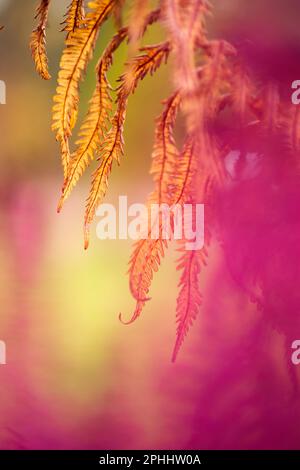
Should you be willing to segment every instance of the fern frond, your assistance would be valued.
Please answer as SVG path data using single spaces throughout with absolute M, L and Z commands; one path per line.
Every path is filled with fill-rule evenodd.
M 111 172 L 112 165 L 114 158 L 118 163 L 123 153 L 123 147 L 124 143 L 123 138 L 123 130 L 126 113 L 126 108 L 127 100 L 125 99 L 119 102 L 118 108 L 113 119 L 112 126 L 106 136 L 101 149 L 100 165 L 94 173 L 92 179 L 91 189 L 86 206 L 84 226 L 84 246 L 86 250 L 89 245 L 89 226 L 94 218 L 95 212 L 98 206 L 103 199 L 106 193 L 108 185 L 108 178 Z
M 154 272 L 157 272 L 160 265 L 161 260 L 164 256 L 164 252 L 167 247 L 167 240 L 160 238 L 155 239 L 147 238 L 147 239 L 138 241 L 136 244 L 129 263 L 130 265 L 129 273 L 130 277 L 130 291 L 136 301 L 136 307 L 134 312 L 129 321 L 123 321 L 120 315 L 120 320 L 125 324 L 132 324 L 140 315 L 146 302 L 151 299 L 148 296 Z
M 130 14 L 129 25 L 129 41 L 132 53 L 134 53 L 138 50 L 139 46 L 139 41 L 144 32 L 145 24 L 149 9 L 149 0 L 136 0 L 132 5 Z
M 181 88 L 182 92 L 187 93 L 193 93 L 197 88 L 197 70 L 195 58 L 195 47 L 197 42 L 204 42 L 206 35 L 204 24 L 207 15 L 210 11 L 210 6 L 207 0 L 189 0 L 184 2 L 184 7 L 179 0 L 170 0 L 164 3 L 164 13 L 174 47 L 177 60 L 177 67 L 175 77 L 177 88 Z
M 70 158 L 70 162 L 66 177 L 63 185 L 62 192 L 58 207 L 58 212 L 60 211 L 64 202 L 89 164 L 97 150 L 100 146 L 101 140 L 104 136 L 112 107 L 112 100 L 110 94 L 111 87 L 106 76 L 108 70 L 112 64 L 113 60 L 113 55 L 121 44 L 129 36 L 128 28 L 124 27 L 117 32 L 103 53 L 96 67 L 97 77 L 97 85 L 89 104 L 89 109 L 82 125 L 79 131 L 79 138 L 76 143 L 77 148 Z M 147 16 L 144 26 L 144 32 L 148 26 L 154 23 L 159 17 L 159 10 L 155 10 Z
M 199 286 L 201 267 L 206 264 L 206 259 L 207 253 L 203 250 L 199 251 L 185 251 L 180 258 L 177 270 L 182 270 L 182 272 L 179 284 L 180 290 L 177 300 L 176 317 L 178 326 L 177 327 L 177 337 L 173 352 L 172 359 L 173 363 L 175 361 L 184 339 L 197 316 L 202 302 L 202 297 Z
M 156 121 L 155 136 L 154 145 L 152 155 L 152 163 L 150 171 L 152 175 L 155 186 L 154 191 L 150 197 L 149 202 L 154 202 L 159 204 L 163 202 L 168 202 L 173 203 L 172 198 L 174 190 L 174 169 L 178 159 L 179 153 L 174 138 L 174 127 L 181 98 L 179 92 L 175 92 L 168 100 L 164 101 L 164 109 L 162 113 Z
M 198 314 L 202 301 L 202 297 L 200 292 L 199 281 L 201 267 L 206 267 L 207 249 L 210 239 L 210 234 L 207 228 L 210 217 L 209 212 L 209 201 L 213 186 L 210 174 L 202 163 L 203 158 L 201 144 L 197 136 L 193 135 L 188 135 L 186 140 L 178 166 L 177 171 L 182 182 L 182 189 L 179 195 L 177 196 L 182 205 L 187 204 L 205 203 L 205 244 L 203 248 L 198 250 L 186 250 L 185 243 L 185 239 L 179 241 L 180 247 L 182 254 L 178 262 L 177 270 L 182 270 L 179 285 L 180 290 L 177 299 L 176 320 L 177 318 L 177 336 L 173 352 L 172 361 L 175 361 L 180 348 L 189 329 Z M 193 220 L 188 221 L 184 220 L 184 224 L 189 223 L 193 224 Z
M 30 39 L 30 47 L 32 56 L 35 63 L 36 70 L 43 79 L 47 80 L 51 79 L 48 68 L 48 60 L 46 52 L 46 29 L 48 17 L 49 8 L 50 4 L 50 0 L 41 0 L 41 4 L 37 7 L 37 11 L 35 19 L 38 19 L 38 25 L 36 29 L 32 32 Z
M 67 176 L 64 183 L 58 209 L 59 212 L 64 202 L 94 156 L 95 150 L 99 147 L 100 141 L 106 131 L 107 123 L 109 119 L 112 107 L 112 99 L 110 95 L 110 91 L 111 87 L 107 79 L 106 74 L 109 68 L 112 64 L 113 54 L 127 36 L 127 28 L 122 28 L 114 37 L 104 52 L 96 67 L 97 73 L 97 85 L 89 104 L 89 108 L 85 119 L 79 131 L 79 138 L 76 143 L 77 148 L 71 158 Z
M 90 11 L 87 13 L 83 27 L 75 30 L 73 34 L 67 36 L 66 41 L 66 46 L 61 59 L 57 91 L 56 95 L 54 99 L 55 104 L 53 108 L 53 123 L 52 128 L 56 133 L 56 139 L 65 146 L 64 142 L 71 136 L 73 127 L 75 126 L 78 109 L 79 95 L 79 83 L 90 59 L 93 54 L 99 30 L 101 26 L 113 9 L 115 0 L 96 0 L 89 3 Z M 66 175 L 70 157 L 69 153 L 62 156 L 64 170 Z
M 128 95 L 135 92 L 138 82 L 144 78 L 148 74 L 152 75 L 160 66 L 162 63 L 167 61 L 171 48 L 169 41 L 157 45 L 145 46 L 139 50 L 144 53 L 135 57 L 127 64 L 127 69 L 120 79 L 122 92 Z
M 126 114 L 126 108 L 129 95 L 135 91 L 139 81 L 143 79 L 147 73 L 152 74 L 156 71 L 163 61 L 167 59 L 170 50 L 168 42 L 154 46 L 151 46 L 141 49 L 145 53 L 133 59 L 134 65 L 130 70 L 134 70 L 134 77 L 129 86 L 126 73 L 121 76 L 120 81 L 121 83 L 118 92 L 118 106 L 112 122 L 111 128 L 107 134 L 103 143 L 100 153 L 100 165 L 93 175 L 92 184 L 86 207 L 84 228 L 85 236 L 85 249 L 87 249 L 89 244 L 89 226 L 93 219 L 96 209 L 101 202 L 106 193 L 108 181 L 108 176 L 110 175 L 113 159 L 120 163 L 120 159 L 123 154 L 123 130 Z
M 68 8 L 65 18 L 63 31 L 65 31 L 69 34 L 71 34 L 75 32 L 75 30 L 81 27 L 85 16 L 84 5 L 84 0 L 72 0 Z
M 179 158 L 177 160 L 175 168 L 176 187 L 176 191 L 174 195 L 175 204 L 179 204 L 183 205 L 186 199 L 187 194 L 190 189 L 197 170 L 197 162 L 195 154 L 195 143 L 193 137 L 187 137 L 182 151 Z
M 149 221 L 151 217 L 151 204 L 169 203 L 171 206 L 174 201 L 174 169 L 176 165 L 179 154 L 173 137 L 175 121 L 177 116 L 180 101 L 180 94 L 176 91 L 169 99 L 164 102 L 164 110 L 157 120 L 155 131 L 155 140 L 152 155 L 152 162 L 151 171 L 155 185 L 154 190 L 149 197 Z M 135 311 L 128 323 L 133 323 L 141 313 L 148 295 L 153 277 L 153 273 L 158 270 L 161 258 L 164 256 L 164 251 L 167 247 L 167 241 L 161 238 L 162 232 L 161 220 L 159 223 L 159 239 L 151 239 L 151 227 L 158 222 L 151 220 L 151 225 L 146 239 L 142 239 L 136 242 L 134 250 L 129 263 L 129 281 L 131 293 L 134 298 L 137 302 Z

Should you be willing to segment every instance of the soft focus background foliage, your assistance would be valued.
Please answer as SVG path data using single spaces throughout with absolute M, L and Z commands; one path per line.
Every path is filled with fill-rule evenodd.
M 52 80 L 44 83 L 35 73 L 28 48 L 28 39 L 33 23 L 34 0 L 0 0 L 0 23 L 6 25 L 0 36 L 0 78 L 7 84 L 7 105 L 0 107 L 1 150 L 0 231 L 1 292 L 0 338 L 7 343 L 8 365 L 0 368 L 1 403 L 0 408 L 0 448 L 183 448 L 296 448 L 299 444 L 299 401 L 290 380 L 289 355 L 282 335 L 265 326 L 263 316 L 236 286 L 227 270 L 220 248 L 215 244 L 211 250 L 209 266 L 203 277 L 204 304 L 200 316 L 186 341 L 176 364 L 170 362 L 175 330 L 175 294 L 169 286 L 176 286 L 177 278 L 171 259 L 165 260 L 152 288 L 153 299 L 146 307 L 144 317 L 130 327 L 124 327 L 118 320 L 118 312 L 129 313 L 133 307 L 128 290 L 126 272 L 131 243 L 123 241 L 100 242 L 94 235 L 88 252 L 83 251 L 81 219 L 88 184 L 77 187 L 60 216 L 56 215 L 56 205 L 61 183 L 61 171 L 57 146 L 50 130 L 52 99 L 63 41 L 59 23 L 68 1 L 53 0 L 47 41 Z M 161 111 L 160 100 L 168 96 L 173 84 L 167 73 L 170 66 L 162 68 L 154 78 L 146 79 L 130 100 L 128 118 L 125 129 L 126 147 L 122 167 L 114 172 L 106 201 L 116 201 L 119 194 L 128 194 L 130 202 L 144 201 L 151 186 L 148 174 L 153 137 L 154 119 Z M 216 3 L 217 18 L 211 21 L 212 35 L 233 38 L 264 30 L 272 43 L 293 44 L 297 61 L 299 7 L 298 2 L 226 0 Z M 82 91 L 82 101 L 86 103 L 94 88 L 94 64 L 102 50 L 97 50 Z M 102 30 L 98 46 L 105 45 L 114 30 L 109 20 Z M 161 32 L 157 26 L 149 39 L 154 42 L 159 40 Z M 118 57 L 111 75 L 120 74 Z

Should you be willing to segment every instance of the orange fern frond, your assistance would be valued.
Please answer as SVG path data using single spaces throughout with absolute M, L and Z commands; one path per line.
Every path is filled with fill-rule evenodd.
M 63 31 L 65 31 L 69 34 L 71 34 L 75 32 L 75 30 L 81 27 L 85 16 L 84 5 L 84 0 L 72 0 L 68 8 L 65 18 Z
M 179 284 L 180 290 L 177 300 L 176 317 L 178 326 L 177 327 L 177 337 L 173 352 L 172 359 L 173 363 L 175 361 L 184 339 L 197 316 L 202 302 L 202 297 L 199 286 L 201 267 L 206 264 L 206 259 L 207 253 L 203 250 L 201 251 L 185 251 L 179 260 L 177 270 L 182 270 L 182 272 Z
M 118 31 L 104 51 L 96 67 L 97 77 L 97 83 L 96 88 L 90 102 L 88 111 L 84 121 L 79 131 L 79 138 L 76 143 L 78 147 L 71 156 L 68 171 L 63 185 L 62 192 L 58 207 L 58 212 L 60 211 L 64 202 L 93 158 L 96 152 L 100 148 L 101 140 L 104 136 L 112 107 L 112 100 L 110 94 L 111 87 L 106 76 L 108 70 L 112 64 L 113 60 L 113 55 L 121 44 L 129 36 L 128 28 L 124 27 Z M 155 10 L 147 16 L 144 27 L 144 33 L 146 28 L 158 19 L 159 15 L 159 10 Z
M 111 87 L 107 79 L 106 74 L 112 63 L 113 58 L 113 54 L 127 36 L 127 28 L 122 28 L 114 37 L 104 52 L 96 67 L 97 73 L 97 83 L 96 88 L 90 102 L 88 111 L 85 119 L 79 131 L 79 138 L 76 143 L 77 148 L 71 158 L 67 176 L 62 189 L 62 193 L 58 208 L 59 212 L 64 202 L 94 156 L 95 150 L 99 147 L 100 141 L 106 130 L 107 124 L 112 108 L 112 99 L 110 95 L 110 91 Z
M 37 7 L 37 11 L 35 19 L 38 19 L 38 25 L 36 29 L 32 32 L 30 39 L 30 47 L 32 56 L 35 63 L 36 70 L 43 79 L 47 80 L 51 79 L 48 68 L 48 60 L 46 52 L 46 28 L 47 24 L 50 0 L 41 0 L 41 4 Z
M 177 268 L 180 272 L 179 289 L 176 312 L 176 339 L 171 360 L 175 361 L 184 340 L 199 311 L 202 301 L 199 283 L 201 272 L 207 261 L 207 250 L 211 238 L 210 227 L 221 227 L 223 220 L 223 199 L 234 194 L 241 184 L 251 189 L 256 187 L 255 174 L 248 183 L 242 172 L 227 185 L 230 177 L 224 152 L 239 150 L 242 165 L 255 153 L 259 158 L 261 175 L 257 183 L 262 183 L 270 175 L 278 186 L 277 171 L 268 171 L 274 148 L 278 144 L 287 157 L 278 167 L 288 174 L 289 165 L 298 178 L 300 171 L 300 108 L 286 102 L 287 98 L 281 91 L 279 76 L 275 79 L 268 75 L 262 86 L 260 69 L 252 66 L 251 49 L 246 45 L 235 47 L 225 40 L 212 38 L 206 29 L 206 21 L 211 12 L 210 0 L 161 0 L 158 9 L 148 15 L 149 0 L 136 0 L 128 10 L 124 0 L 71 0 L 63 23 L 66 34 L 53 110 L 53 130 L 60 145 L 64 172 L 64 179 L 59 210 L 93 159 L 97 159 L 96 169 L 93 174 L 84 217 L 84 249 L 89 245 L 89 229 L 99 205 L 107 192 L 109 178 L 115 161 L 119 164 L 124 152 L 123 134 L 129 98 L 144 77 L 153 74 L 172 52 L 175 66 L 173 76 L 176 91 L 164 103 L 163 110 L 156 121 L 151 171 L 155 187 L 148 198 L 148 227 L 135 244 L 129 263 L 129 284 L 136 308 L 127 323 L 120 315 L 121 322 L 128 324 L 134 322 L 141 314 L 148 299 L 154 274 L 158 270 L 169 244 L 169 239 L 181 238 L 180 255 Z M 89 102 L 88 111 L 79 130 L 74 149 L 70 149 L 70 141 L 77 117 L 79 105 L 79 86 L 94 52 L 100 28 L 109 15 L 114 16 L 118 32 L 104 49 L 96 68 L 96 87 Z M 44 79 L 50 78 L 45 45 L 45 34 L 50 0 L 41 0 L 36 15 L 39 24 L 31 37 L 30 46 L 37 70 Z M 107 77 L 116 50 L 126 39 L 128 50 L 128 58 L 115 90 L 111 86 Z M 139 48 L 147 26 L 157 20 L 168 32 L 160 44 Z M 193 217 L 187 221 L 190 211 L 200 217 L 196 204 L 205 204 L 204 248 L 199 249 L 203 233 L 196 234 Z M 174 135 L 175 123 L 180 108 L 185 121 L 184 149 L 178 151 Z M 121 27 L 124 12 L 129 18 L 128 27 Z M 188 228 L 195 240 L 188 240 Z M 87 2 L 87 14 L 84 6 Z
M 172 198 L 174 190 L 174 177 L 177 178 L 174 174 L 174 168 L 177 163 L 179 157 L 179 153 L 174 138 L 174 127 L 181 98 L 179 92 L 175 92 L 169 99 L 164 102 L 165 107 L 162 113 L 157 120 L 155 131 L 155 137 L 154 146 L 152 154 L 152 163 L 150 172 L 153 176 L 153 180 L 155 184 L 155 188 L 153 193 L 150 197 L 151 202 L 155 202 L 159 204 L 162 202 L 173 202 Z
M 157 45 L 149 46 L 145 46 L 139 50 L 144 53 L 135 57 L 127 65 L 127 69 L 120 79 L 123 92 L 128 95 L 135 92 L 138 82 L 144 78 L 148 74 L 152 75 L 160 66 L 162 63 L 167 61 L 171 48 L 169 41 L 165 42 Z
M 169 99 L 164 102 L 164 110 L 157 120 L 155 132 L 155 140 L 152 155 L 152 162 L 151 171 L 155 185 L 155 187 L 149 198 L 149 219 L 151 219 L 151 211 L 150 204 L 154 204 L 169 203 L 171 206 L 174 201 L 174 185 L 175 175 L 174 169 L 177 164 L 177 160 L 179 155 L 173 136 L 175 122 L 180 102 L 180 95 L 177 91 Z M 161 221 L 151 220 L 151 226 L 148 231 L 147 238 L 139 240 L 136 244 L 131 258 L 129 264 L 129 281 L 131 293 L 137 302 L 135 311 L 128 323 L 134 322 L 141 313 L 146 301 L 153 277 L 153 273 L 158 270 L 161 258 L 164 256 L 164 251 L 167 247 L 167 241 L 162 238 L 162 230 Z M 151 238 L 151 228 L 158 222 L 159 228 L 159 236 L 156 240 Z
M 164 256 L 164 252 L 167 247 L 167 240 L 160 238 L 154 239 L 148 238 L 137 242 L 129 263 L 130 265 L 129 273 L 130 277 L 130 287 L 131 293 L 136 301 L 136 308 L 130 320 L 125 322 L 120 315 L 120 320 L 125 324 L 132 324 L 140 315 L 146 302 L 151 299 L 148 296 L 154 272 L 158 270 L 161 260 Z
M 186 240 L 180 240 L 180 250 L 182 254 L 178 261 L 177 270 L 182 270 L 179 285 L 180 290 L 177 299 L 176 319 L 177 321 L 177 336 L 171 361 L 175 361 L 182 343 L 198 313 L 202 302 L 202 297 L 199 284 L 201 268 L 206 266 L 207 252 L 210 236 L 209 230 L 206 227 L 205 236 L 205 244 L 203 248 L 196 250 L 187 250 L 185 246 Z M 180 195 L 178 197 L 182 204 L 193 204 L 193 210 L 196 203 L 205 203 L 209 201 L 209 196 L 211 192 L 212 183 L 209 175 L 202 166 L 201 161 L 201 149 L 197 136 L 188 136 L 186 140 L 178 166 L 177 172 L 181 175 L 182 182 Z M 205 218 L 207 227 L 207 209 L 209 205 L 205 205 L 206 213 Z M 188 221 L 184 220 L 184 224 L 188 223 L 193 224 L 193 220 Z
M 197 163 L 195 155 L 195 143 L 193 137 L 187 137 L 182 151 L 180 156 L 177 160 L 174 173 L 176 178 L 176 191 L 174 197 L 175 204 L 183 205 L 187 197 L 187 194 L 191 186 L 197 170 Z
M 66 46 L 61 59 L 58 81 L 57 93 L 54 99 L 55 104 L 53 108 L 53 123 L 52 128 L 56 133 L 56 139 L 62 144 L 62 150 L 66 148 L 65 142 L 71 136 L 73 128 L 76 122 L 79 98 L 79 83 L 90 59 L 93 54 L 99 30 L 101 26 L 113 9 L 115 0 L 96 0 L 89 3 L 90 10 L 87 14 L 82 28 L 75 30 L 73 34 L 67 36 L 66 41 Z M 66 176 L 70 158 L 70 155 L 67 153 L 62 155 L 63 165 Z
M 108 181 L 108 177 L 111 171 L 113 159 L 120 163 L 120 158 L 123 154 L 123 131 L 126 114 L 126 108 L 129 95 L 133 93 L 139 81 L 143 79 L 147 73 L 152 74 L 156 71 L 163 61 L 167 59 L 170 50 L 168 43 L 163 43 L 155 46 L 151 46 L 141 49 L 145 53 L 133 59 L 134 65 L 130 70 L 134 70 L 134 78 L 128 87 L 127 73 L 123 74 L 120 79 L 121 83 L 118 92 L 118 106 L 112 122 L 112 126 L 106 136 L 100 151 L 100 165 L 93 175 L 91 190 L 88 198 L 86 207 L 84 228 L 85 236 L 85 249 L 89 244 L 89 226 L 93 219 L 97 207 L 101 202 L 106 193 Z
M 202 303 L 202 295 L 200 291 L 200 276 L 202 268 L 207 266 L 208 251 L 211 235 L 206 222 L 205 239 L 205 243 L 203 248 L 198 250 L 186 250 L 184 245 L 185 241 L 180 239 L 180 246 L 179 250 L 182 254 L 178 261 L 177 270 L 182 271 L 178 286 L 180 290 L 177 299 L 176 316 L 177 330 L 175 343 L 172 356 L 172 361 L 175 362 L 177 356 L 187 334 L 198 314 Z M 208 193 L 213 186 L 209 178 L 203 178 L 203 192 L 208 187 Z M 207 209 L 206 211 L 206 221 L 207 219 Z
M 123 138 L 123 130 L 126 113 L 126 99 L 119 101 L 118 108 L 113 119 L 112 126 L 106 136 L 101 149 L 100 165 L 94 173 L 93 175 L 90 193 L 87 201 L 85 214 L 84 229 L 84 246 L 86 250 L 89 245 L 89 226 L 94 218 L 95 212 L 98 206 L 103 199 L 106 193 L 108 185 L 108 178 L 111 172 L 112 165 L 114 158 L 118 163 L 122 154 L 123 156 L 123 147 L 124 143 Z

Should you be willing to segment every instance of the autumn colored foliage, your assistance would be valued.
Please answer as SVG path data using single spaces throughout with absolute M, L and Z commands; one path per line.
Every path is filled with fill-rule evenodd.
M 186 251 L 181 240 L 179 245 L 180 255 L 177 268 L 181 273 L 176 315 L 177 321 L 177 337 L 173 355 L 174 361 L 190 327 L 198 314 L 202 301 L 200 289 L 200 275 L 202 268 L 206 265 L 211 234 L 217 223 L 217 216 L 212 207 L 218 207 L 218 197 L 232 182 L 233 176 L 230 152 L 239 147 L 242 157 L 235 166 L 235 177 L 247 179 L 247 153 L 242 150 L 250 134 L 261 143 L 266 136 L 273 136 L 280 129 L 282 140 L 293 156 L 299 150 L 300 136 L 300 114 L 282 95 L 279 87 L 270 80 L 263 81 L 248 65 L 246 56 L 235 44 L 223 39 L 210 39 L 206 29 L 206 19 L 214 13 L 208 0 L 162 0 L 152 12 L 147 0 L 130 1 L 130 20 L 127 26 L 122 25 L 123 0 L 94 0 L 85 5 L 84 0 L 73 0 L 67 11 L 64 24 L 65 46 L 61 59 L 53 111 L 53 130 L 60 145 L 64 179 L 58 210 L 60 210 L 80 178 L 94 159 L 98 165 L 92 175 L 90 192 L 87 199 L 84 223 L 86 249 L 89 243 L 89 229 L 98 206 L 105 196 L 113 164 L 120 164 L 124 151 L 123 130 L 129 98 L 146 75 L 152 75 L 172 54 L 176 60 L 176 68 L 173 72 L 174 93 L 163 102 L 163 109 L 156 123 L 151 173 L 155 186 L 149 197 L 149 203 L 166 204 L 204 203 L 206 207 L 205 234 L 205 246 L 202 250 Z M 130 261 L 129 270 L 130 291 L 136 302 L 136 308 L 128 324 L 138 318 L 149 296 L 152 279 L 167 248 L 167 241 L 162 238 L 155 240 L 150 238 L 136 242 Z M 114 16 L 117 30 L 99 60 L 96 69 L 97 83 L 86 115 L 80 127 L 75 145 L 72 149 L 70 141 L 77 117 L 79 101 L 79 86 L 84 77 L 86 68 L 93 55 L 101 26 L 109 16 Z M 36 17 L 38 24 L 32 35 L 30 44 L 37 71 L 43 79 L 50 79 L 45 44 L 45 33 L 50 0 L 41 0 Z M 120 78 L 118 88 L 113 91 L 106 74 L 112 64 L 115 51 L 125 40 L 129 45 L 131 53 Z M 146 30 L 159 21 L 165 30 L 165 41 L 140 48 L 140 41 Z M 182 149 L 178 148 L 174 136 L 174 128 L 179 112 L 185 119 L 185 139 Z M 229 134 L 223 125 L 224 115 L 228 115 L 234 131 Z M 252 154 L 255 160 L 260 156 Z

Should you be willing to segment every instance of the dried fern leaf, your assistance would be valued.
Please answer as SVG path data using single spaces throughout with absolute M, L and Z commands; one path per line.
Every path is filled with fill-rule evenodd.
M 58 209 L 59 212 L 64 202 L 94 156 L 95 150 L 99 147 L 101 139 L 105 133 L 112 108 L 112 99 L 110 93 L 111 87 L 107 79 L 106 74 L 112 63 L 113 58 L 113 54 L 127 36 L 127 28 L 122 28 L 114 37 L 104 52 L 96 67 L 97 73 L 97 85 L 89 104 L 89 109 L 82 125 L 79 131 L 79 137 L 76 143 L 77 147 L 71 158 L 67 176 L 64 183 Z
M 174 198 L 175 204 L 183 205 L 187 197 L 187 195 L 190 190 L 191 186 L 197 170 L 197 162 L 195 154 L 195 143 L 193 137 L 187 137 L 187 138 L 180 156 L 177 160 L 175 168 L 174 175 L 176 179 Z
M 110 93 L 111 88 L 106 75 L 113 62 L 113 55 L 117 49 L 128 36 L 128 28 L 122 28 L 115 35 L 104 51 L 96 67 L 97 77 L 97 85 L 89 104 L 89 109 L 82 125 L 79 131 L 79 138 L 76 143 L 77 147 L 75 151 L 71 156 L 68 171 L 63 185 L 61 197 L 58 206 L 58 212 L 60 211 L 64 202 L 96 153 L 107 130 L 107 125 L 112 107 L 112 101 Z M 159 18 L 159 10 L 155 10 L 148 15 L 144 26 L 144 30 Z
M 169 203 L 171 206 L 174 201 L 174 169 L 176 165 L 179 154 L 174 139 L 173 133 L 180 102 L 180 95 L 177 91 L 169 99 L 164 102 L 164 109 L 162 113 L 156 121 L 155 138 L 154 146 L 152 154 L 152 162 L 151 171 L 155 185 L 154 190 L 149 197 L 149 221 L 151 216 L 151 204 Z M 167 247 L 167 241 L 162 238 L 162 228 L 161 221 L 151 221 L 152 227 L 149 227 L 148 235 L 146 239 L 142 239 L 136 242 L 129 264 L 129 281 L 131 293 L 137 302 L 135 310 L 131 318 L 128 323 L 135 321 L 141 313 L 146 301 L 148 300 L 148 294 L 153 277 L 153 273 L 158 270 L 161 259 L 164 255 L 164 251 Z M 151 239 L 151 228 L 158 222 L 159 224 L 159 238 L 155 239 Z
M 180 289 L 177 300 L 176 318 L 177 320 L 177 336 L 173 352 L 172 360 L 175 361 L 180 348 L 189 329 L 198 314 L 202 301 L 202 297 L 200 292 L 199 281 L 201 267 L 206 266 L 207 248 L 210 238 L 210 234 L 207 228 L 207 210 L 208 204 L 205 205 L 206 215 L 205 246 L 199 250 L 187 250 L 185 245 L 186 241 L 185 239 L 179 241 L 181 254 L 177 270 L 182 270 L 179 285 Z M 178 165 L 177 172 L 180 176 L 182 183 L 182 189 L 180 193 L 177 197 L 181 204 L 192 204 L 208 202 L 212 188 L 211 179 L 202 163 L 203 156 L 201 153 L 201 146 L 197 136 L 193 135 L 187 137 Z M 182 223 L 188 223 L 185 219 Z M 194 223 L 191 219 L 190 224 Z
M 144 78 L 147 73 L 152 74 L 156 71 L 163 61 L 167 60 L 170 49 L 168 42 L 153 46 L 142 48 L 143 54 L 133 59 L 134 64 L 131 70 L 135 71 L 133 79 L 128 82 L 127 72 L 121 76 L 120 81 L 121 82 L 118 93 L 118 106 L 112 122 L 111 128 L 107 134 L 103 143 L 100 153 L 100 166 L 94 173 L 90 193 L 87 202 L 86 207 L 84 227 L 85 237 L 85 249 L 89 244 L 89 226 L 93 220 L 96 209 L 101 202 L 106 193 L 108 181 L 108 177 L 110 174 L 113 160 L 117 160 L 118 164 L 123 153 L 123 130 L 126 113 L 126 108 L 129 95 L 136 89 L 138 82 Z
M 140 51 L 144 53 L 135 57 L 127 64 L 127 69 L 120 79 L 122 89 L 122 93 L 129 95 L 134 92 L 139 81 L 149 74 L 151 75 L 159 68 L 162 63 L 167 61 L 171 48 L 169 41 L 156 45 L 142 47 Z
M 50 4 L 50 0 L 41 0 L 41 4 L 37 7 L 37 11 L 35 19 L 38 19 L 38 25 L 36 29 L 32 32 L 30 39 L 30 47 L 32 56 L 35 63 L 36 70 L 43 79 L 47 80 L 51 79 L 48 68 L 48 60 L 46 52 L 46 29 L 48 17 L 49 8 Z
M 66 148 L 65 142 L 71 136 L 73 127 L 75 126 L 78 109 L 79 95 L 79 83 L 90 59 L 92 57 L 100 27 L 111 12 L 114 6 L 114 0 L 96 0 L 88 4 L 90 10 L 86 16 L 83 27 L 75 30 L 73 34 L 67 36 L 65 49 L 62 55 L 58 80 L 57 94 L 54 98 L 53 117 L 53 123 L 52 128 L 56 133 L 56 139 L 61 143 L 62 151 Z M 66 176 L 70 158 L 70 154 L 62 153 L 62 161 Z
M 100 165 L 94 173 L 92 179 L 91 189 L 89 195 L 86 206 L 84 226 L 84 248 L 87 249 L 89 245 L 89 226 L 94 218 L 95 212 L 98 206 L 103 199 L 106 193 L 108 185 L 108 179 L 111 172 L 112 165 L 114 158 L 118 163 L 122 154 L 123 156 L 123 148 L 124 144 L 123 137 L 123 129 L 126 113 L 126 108 L 127 100 L 125 99 L 119 103 L 119 105 L 113 119 L 112 126 L 105 138 L 102 148 L 100 160 Z
M 181 98 L 180 93 L 176 91 L 169 99 L 164 102 L 164 108 L 163 112 L 156 121 L 154 148 L 152 154 L 152 163 L 150 173 L 152 175 L 155 186 L 154 192 L 150 197 L 150 202 L 154 202 L 159 204 L 162 202 L 174 202 L 173 198 L 174 188 L 174 177 L 176 178 L 174 171 L 179 157 L 179 153 L 174 138 L 174 128 L 180 102 Z
M 202 251 L 185 251 L 180 258 L 177 270 L 182 270 L 182 272 L 179 284 L 180 290 L 177 300 L 176 317 L 178 326 L 177 327 L 177 337 L 173 352 L 172 359 L 173 363 L 175 361 L 184 339 L 197 316 L 202 302 L 202 297 L 199 286 L 201 267 L 206 264 L 206 252 Z
M 136 245 L 130 260 L 130 267 L 129 271 L 130 277 L 130 289 L 132 294 L 136 301 L 136 307 L 134 312 L 129 321 L 124 322 L 120 314 L 120 320 L 125 324 L 132 324 L 140 315 L 146 302 L 151 299 L 147 296 L 152 282 L 154 272 L 158 271 L 161 260 L 164 256 L 165 249 L 167 248 L 167 240 L 161 238 L 153 239 L 149 238 L 139 241 Z
M 69 34 L 71 34 L 75 32 L 75 30 L 81 27 L 85 16 L 84 5 L 84 0 L 72 0 L 68 8 L 65 18 L 63 31 L 65 31 Z

